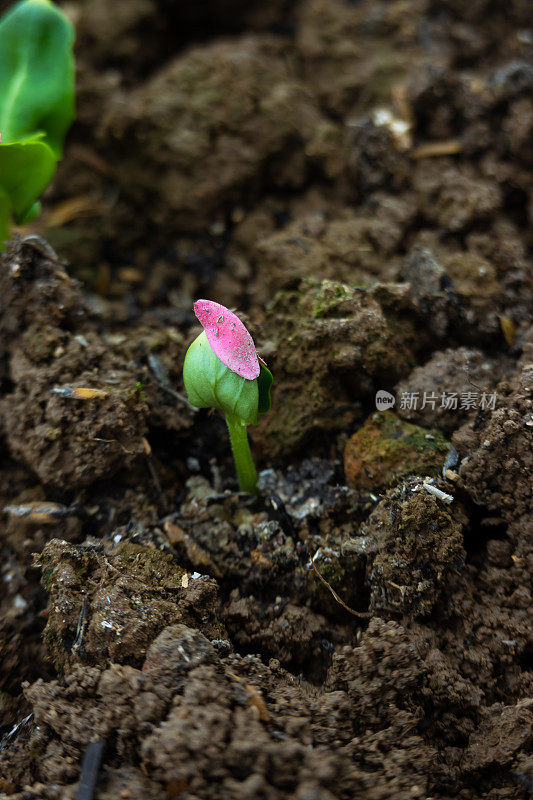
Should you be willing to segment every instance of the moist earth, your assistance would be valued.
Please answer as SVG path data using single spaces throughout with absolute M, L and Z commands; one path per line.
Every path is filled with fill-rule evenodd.
M 222 0 L 203 3 L 136 0 L 121 8 L 96 0 L 64 3 L 77 25 L 78 116 L 40 219 L 15 233 L 0 256 L 0 795 L 5 800 L 146 799 L 217 800 L 417 800 L 524 800 L 533 790 L 532 570 L 533 357 L 531 241 L 532 43 L 528 2 L 477 2 L 282 0 L 267 4 Z M 180 378 L 185 352 L 199 329 L 191 306 L 197 297 L 211 297 L 241 314 L 275 377 L 272 411 L 249 431 L 260 474 L 258 497 L 238 492 L 222 418 L 190 407 Z M 393 405 L 376 406 L 377 391 L 393 398 Z

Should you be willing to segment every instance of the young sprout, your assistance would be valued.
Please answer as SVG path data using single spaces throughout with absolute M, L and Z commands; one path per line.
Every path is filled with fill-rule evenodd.
M 194 311 L 204 330 L 188 348 L 183 369 L 184 382 L 190 403 L 197 408 L 217 408 L 225 415 L 240 489 L 253 494 L 257 493 L 257 474 L 250 450 L 246 430 L 247 425 L 257 423 L 258 414 L 267 412 L 270 408 L 270 390 L 273 378 L 263 361 L 258 357 L 252 337 L 240 319 L 230 310 L 218 303 L 206 300 L 198 300 L 194 305 Z

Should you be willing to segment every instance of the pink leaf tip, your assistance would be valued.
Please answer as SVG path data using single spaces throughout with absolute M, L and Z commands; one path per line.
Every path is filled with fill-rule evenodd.
M 195 302 L 194 310 L 197 317 L 204 329 L 209 343 L 214 353 L 229 369 L 248 380 L 252 380 L 258 377 L 260 373 L 260 365 L 252 337 L 243 323 L 235 314 L 222 305 L 213 301 L 200 299 Z

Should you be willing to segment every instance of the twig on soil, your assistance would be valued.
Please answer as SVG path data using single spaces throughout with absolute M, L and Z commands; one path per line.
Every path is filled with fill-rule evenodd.
M 64 398 L 71 399 L 87 400 L 98 399 L 106 399 L 109 395 L 109 391 L 90 387 L 72 387 L 67 385 L 50 389 L 50 393 Z
M 85 595 L 78 620 L 76 634 L 76 638 L 72 646 L 71 651 L 75 655 L 80 650 L 87 622 L 88 614 L 88 599 Z
M 83 218 L 99 216 L 105 212 L 106 208 L 103 202 L 97 200 L 87 195 L 78 195 L 64 201 L 47 210 L 46 215 L 46 227 L 62 227 L 71 222 L 78 219 Z
M 21 242 L 23 245 L 27 245 L 38 251 L 42 255 L 53 261 L 59 261 L 57 254 L 48 242 L 40 236 L 36 234 L 28 234 L 22 238 Z
M 116 439 L 106 439 L 98 437 L 92 437 L 92 440 L 95 441 L 104 443 L 115 444 L 119 446 L 126 454 L 131 455 L 137 455 L 136 451 L 130 451 Z
M 311 557 L 311 566 L 319 579 L 328 589 L 339 604 L 347 611 L 354 616 L 363 619 L 368 619 L 373 615 L 369 612 L 359 612 L 352 609 L 344 602 L 322 575 L 321 575 L 316 566 L 313 559 Z
M 422 483 L 422 487 L 428 492 L 447 504 L 451 504 L 454 500 L 453 496 L 449 494 L 444 492 L 436 487 L 431 485 L 427 483 Z
M 67 506 L 53 502 L 38 502 L 30 502 L 19 505 L 7 505 L 3 507 L 2 511 L 12 516 L 21 518 L 29 522 L 33 522 L 41 524 L 55 524 L 71 514 L 74 510 L 74 506 Z
M 414 160 L 424 159 L 429 157 L 433 157 L 453 155 L 460 153 L 462 149 L 461 143 L 457 140 L 446 140 L 448 141 L 432 142 L 421 145 L 411 151 L 410 156 Z
M 103 739 L 98 741 L 89 743 L 85 752 L 82 764 L 76 800 L 93 800 L 95 790 L 98 779 L 98 775 L 101 763 L 105 742 Z

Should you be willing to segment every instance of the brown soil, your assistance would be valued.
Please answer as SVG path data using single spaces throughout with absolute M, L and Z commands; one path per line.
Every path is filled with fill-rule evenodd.
M 444 0 L 279 0 L 275 2 L 134 0 L 120 6 L 100 0 L 71 0 L 64 6 L 78 25 L 78 117 L 40 220 L 14 234 L 0 260 L 0 798 L 7 800 L 118 800 L 389 800 L 524 800 L 533 789 L 532 571 L 533 563 L 533 285 L 530 255 L 533 61 L 529 3 Z M 180 375 L 186 348 L 198 330 L 191 303 L 204 295 L 241 311 L 275 377 L 272 411 L 250 433 L 261 474 L 257 499 L 237 491 L 222 418 L 188 406 Z M 396 395 L 394 409 L 375 410 L 378 389 Z M 439 400 L 409 407 L 400 397 L 427 393 Z M 471 393 L 486 399 L 474 407 L 460 401 Z M 458 396 L 457 406 L 440 404 L 442 393 Z

